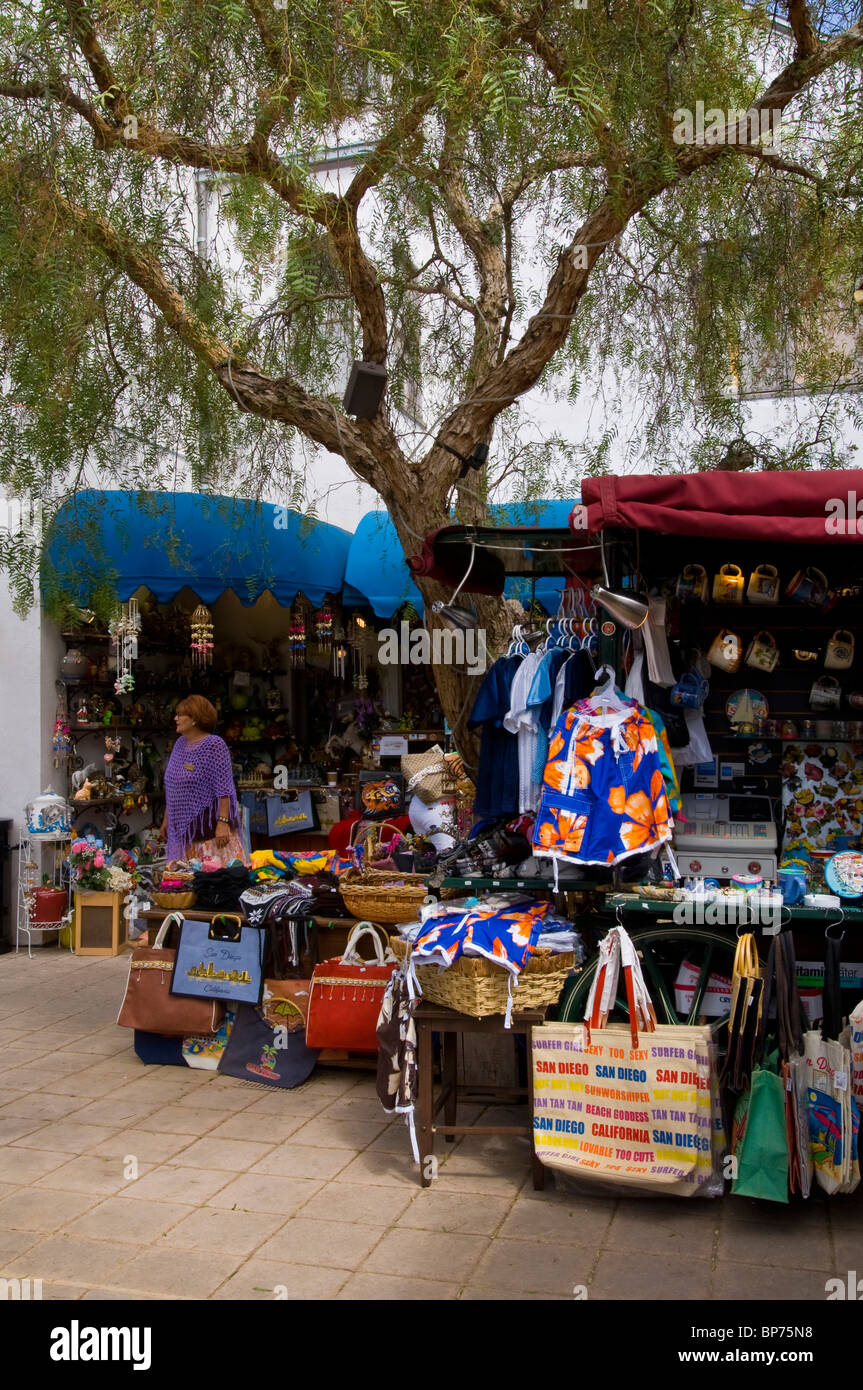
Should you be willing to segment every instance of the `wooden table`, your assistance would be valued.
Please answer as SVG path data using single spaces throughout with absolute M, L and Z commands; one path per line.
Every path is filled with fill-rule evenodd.
M 496 1015 L 479 1019 L 433 1004 L 422 1002 L 416 1010 L 418 1077 L 417 1124 L 421 1185 L 427 1187 L 431 1185 L 433 1165 L 426 1161 L 433 1155 L 435 1134 L 442 1134 L 449 1143 L 458 1135 L 527 1135 L 531 1141 L 533 1184 L 538 1191 L 544 1187 L 545 1171 L 534 1150 L 532 1122 L 533 1100 L 533 1076 L 531 1056 L 532 1028 L 545 1020 L 545 1010 L 528 1010 L 513 1013 L 511 1029 L 504 1029 L 503 1015 Z M 527 1047 L 527 1087 L 470 1086 L 470 1097 L 489 1096 L 495 1100 L 528 1099 L 528 1125 L 460 1125 L 456 1124 L 459 1093 L 457 1062 L 457 1040 L 465 1034 L 484 1034 L 498 1037 L 524 1035 Z M 432 1033 L 439 1033 L 441 1041 L 441 1092 L 435 1104 L 433 1090 Z M 444 1124 L 435 1124 L 435 1116 L 444 1109 Z M 468 1088 L 462 1087 L 462 1098 L 468 1094 Z

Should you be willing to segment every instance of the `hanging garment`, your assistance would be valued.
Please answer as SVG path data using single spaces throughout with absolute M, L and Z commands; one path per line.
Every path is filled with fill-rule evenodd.
M 504 656 L 494 663 L 485 676 L 478 692 L 468 724 L 468 728 L 482 728 L 481 745 L 474 803 L 475 817 L 483 819 L 497 819 L 515 815 L 518 811 L 518 747 L 516 737 L 504 728 L 503 720 L 510 708 L 513 679 L 523 660 L 518 656 Z
M 663 773 L 670 808 L 675 814 L 682 808 L 679 782 L 672 757 L 664 722 L 658 712 L 639 706 L 640 710 L 649 720 L 653 726 L 657 736 L 659 758 Z
M 646 701 L 643 676 L 644 660 L 645 655 L 643 641 L 640 630 L 636 629 L 632 632 L 633 648 L 633 657 L 631 666 L 626 678 L 625 689 L 626 695 L 641 705 L 645 705 Z
M 393 973 L 387 985 L 377 1025 L 378 1054 L 376 1090 L 386 1114 L 403 1114 L 409 1131 L 414 1160 L 419 1163 L 414 1114 L 418 1083 L 416 1022 L 414 1015 L 421 1000 L 410 971 L 402 970 Z
M 540 783 L 535 774 L 536 755 L 539 725 L 539 705 L 529 703 L 530 690 L 543 659 L 539 653 L 533 652 L 524 657 L 512 683 L 510 708 L 503 720 L 504 727 L 517 737 L 519 779 L 518 808 L 521 813 L 529 813 L 535 810 L 539 800 Z
M 647 655 L 647 661 L 650 680 L 659 685 L 669 687 L 674 684 L 675 677 L 671 664 L 666 631 L 666 599 L 650 598 L 648 619 L 641 630 Z
M 654 850 L 672 838 L 673 825 L 660 761 L 656 731 L 646 715 L 629 701 L 616 711 L 590 697 L 564 713 L 553 734 L 533 838 L 534 855 L 592 865 L 611 865 L 638 853 Z
M 563 662 L 556 678 L 549 727 L 551 731 L 556 727 L 565 709 L 571 708 L 577 701 L 586 697 L 589 693 L 594 681 L 594 671 L 587 651 L 578 650 L 569 654 L 567 659 Z

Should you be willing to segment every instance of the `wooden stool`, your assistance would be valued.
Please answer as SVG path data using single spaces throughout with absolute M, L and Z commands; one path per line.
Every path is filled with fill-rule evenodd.
M 418 1082 L 417 1124 L 421 1185 L 428 1188 L 432 1181 L 426 1160 L 433 1154 L 435 1134 L 443 1134 L 447 1142 L 453 1142 L 455 1135 L 527 1135 L 531 1141 L 533 1185 L 536 1190 L 544 1189 L 545 1169 L 535 1153 L 532 1124 L 533 1094 L 533 1076 L 531 1056 L 532 1027 L 545 1021 L 545 1010 L 527 1010 L 513 1013 L 511 1029 L 504 1029 L 503 1015 L 496 1015 L 479 1019 L 433 1004 L 422 1002 L 416 1010 Z M 525 1035 L 527 1051 L 527 1087 L 474 1086 L 470 1089 L 500 1099 L 528 1098 L 529 1125 L 492 1126 L 486 1125 L 460 1125 L 456 1124 L 459 1093 L 457 1058 L 457 1040 L 460 1035 L 477 1033 L 499 1036 Z M 436 1104 L 433 1095 L 432 1033 L 440 1033 L 442 1088 Z M 435 1117 L 443 1107 L 445 1124 L 435 1124 Z

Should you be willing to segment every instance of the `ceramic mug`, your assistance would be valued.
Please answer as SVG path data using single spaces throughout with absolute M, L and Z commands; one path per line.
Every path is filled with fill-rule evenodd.
M 778 873 L 778 880 L 783 902 L 786 906 L 792 906 L 801 902 L 807 890 L 807 875 L 802 869 L 794 868 L 779 868 Z

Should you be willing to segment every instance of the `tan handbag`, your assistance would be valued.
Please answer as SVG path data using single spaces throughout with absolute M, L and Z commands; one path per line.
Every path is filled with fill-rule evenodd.
M 761 564 L 756 567 L 751 574 L 746 593 L 747 601 L 753 604 L 772 605 L 778 604 L 780 584 L 778 572 L 774 566 L 767 564 Z
M 439 745 L 435 745 L 424 753 L 402 755 L 401 769 L 406 781 L 405 794 L 415 793 L 423 803 L 430 804 L 438 800 L 444 795 L 455 790 L 456 782 L 444 757 L 443 751 Z
M 172 913 L 164 918 L 153 947 L 138 947 L 132 951 L 124 999 L 117 1020 L 119 1026 L 170 1036 L 211 1035 L 216 1033 L 224 1017 L 224 1004 L 218 1000 L 175 995 L 171 994 L 171 982 L 176 959 L 176 950 L 166 948 L 162 945 L 172 924 L 182 925 L 182 913 Z
M 733 564 L 725 564 L 720 569 L 713 582 L 713 599 L 715 603 L 741 604 L 744 596 L 744 575 L 738 566 Z
M 773 635 L 766 631 L 761 631 L 755 636 L 750 644 L 745 657 L 745 664 L 763 672 L 772 672 L 777 666 L 779 659 L 779 651 Z
M 713 640 L 708 651 L 708 659 L 711 665 L 732 674 L 739 670 L 742 660 L 742 646 L 739 636 L 723 628 Z
M 854 662 L 855 645 L 854 636 L 850 631 L 837 629 L 827 644 L 824 664 L 827 669 L 844 670 L 850 668 Z

